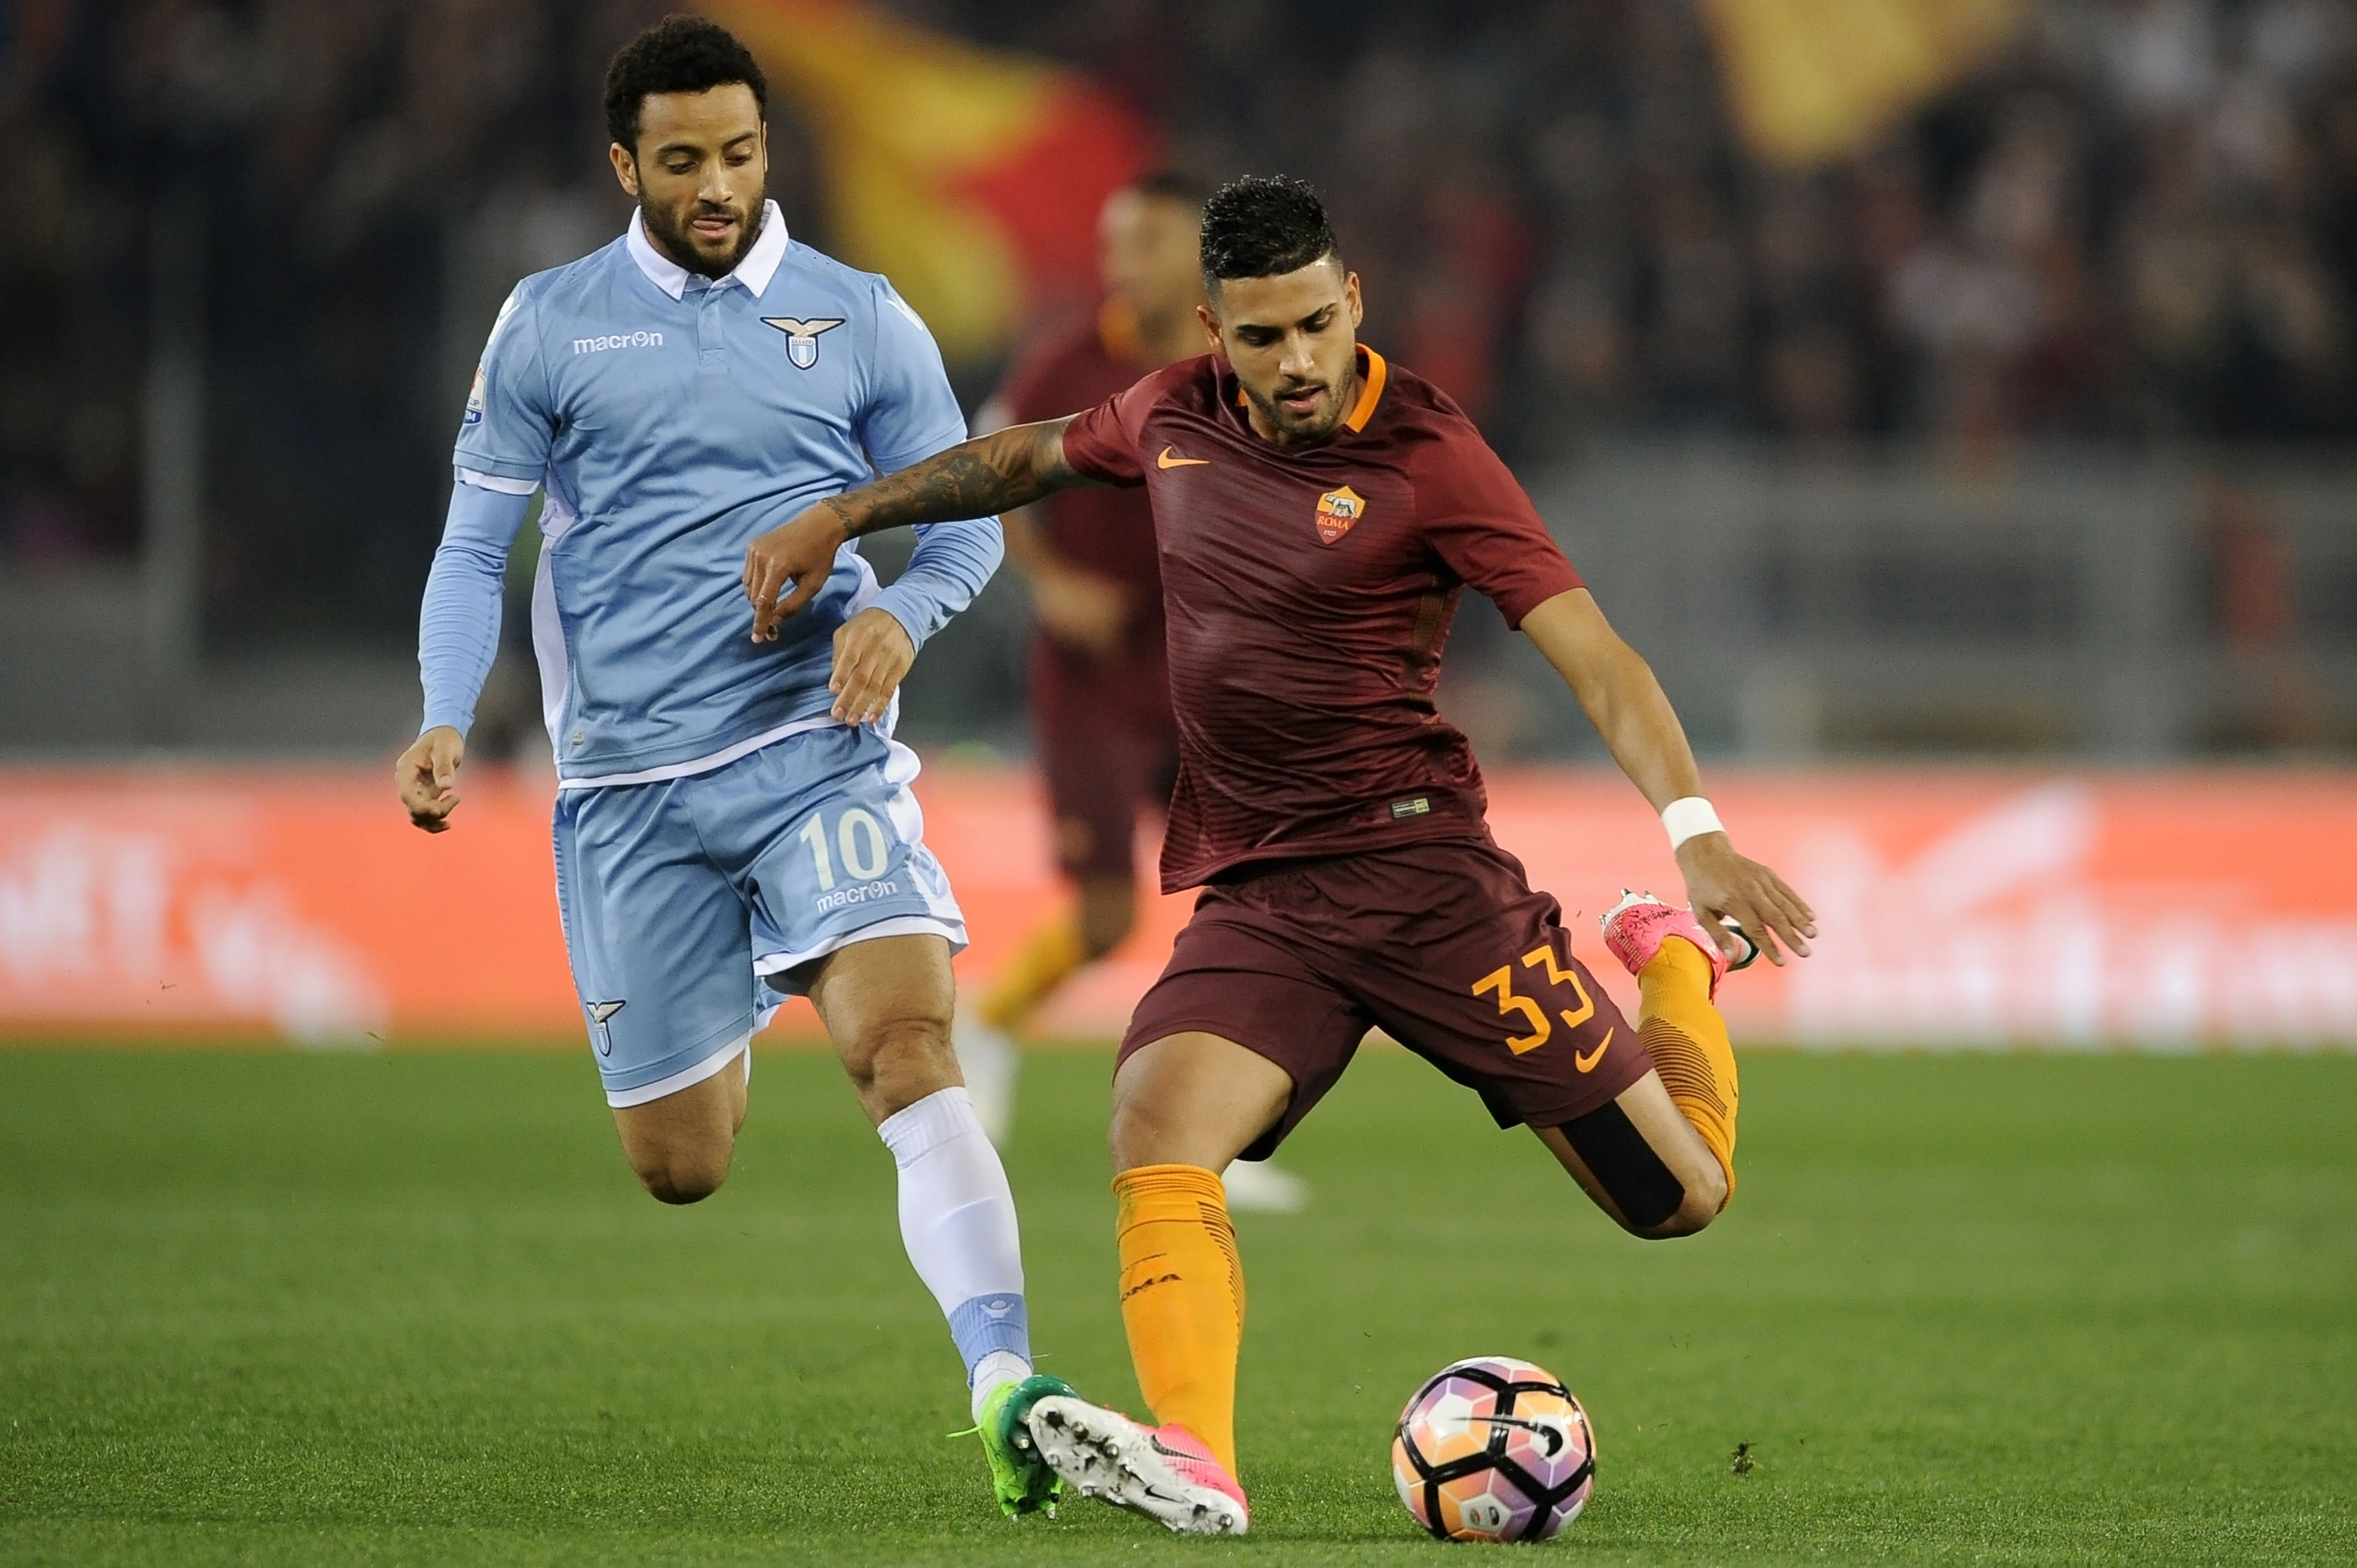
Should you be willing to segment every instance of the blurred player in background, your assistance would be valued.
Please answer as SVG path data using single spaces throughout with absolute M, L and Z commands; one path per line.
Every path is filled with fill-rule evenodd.
M 1362 298 L 1314 191 L 1283 177 L 1238 180 L 1209 199 L 1201 237 L 1211 355 L 1170 366 L 1084 413 L 986 435 L 816 507 L 751 546 L 745 574 L 759 631 L 805 603 L 842 541 L 886 527 L 990 513 L 1084 483 L 1147 488 L 1160 548 L 1181 768 L 1162 854 L 1165 888 L 1204 887 L 1162 976 L 1139 1004 L 1121 1049 L 1109 1136 L 1115 1168 L 1120 1310 L 1154 1428 L 1064 1395 L 1038 1401 L 1030 1430 L 1050 1463 L 1083 1490 L 1189 1533 L 1243 1533 L 1249 1509 L 1237 1473 L 1232 1417 L 1245 1287 L 1218 1173 L 1240 1154 L 1272 1150 L 1339 1079 L 1369 1029 L 1380 1027 L 1480 1096 L 1500 1126 L 1527 1125 L 1591 1200 L 1633 1235 L 1685 1236 L 1708 1226 L 1733 1193 L 1738 1069 L 1714 991 L 1732 961 L 1806 950 L 1813 917 L 1773 871 L 1738 854 L 1707 801 L 1682 727 L 1648 664 L 1616 634 L 1512 477 L 1448 395 L 1357 341 Z M 1639 979 L 1642 1003 L 1634 1028 L 1574 954 L 1559 908 L 1489 835 L 1484 789 L 1468 742 L 1435 708 L 1440 655 L 1465 586 L 1485 593 L 1554 666 L 1668 832 L 1693 909 L 1631 894 L 1604 917 L 1606 945 Z
M 1178 769 L 1178 736 L 1170 710 L 1165 620 L 1151 509 L 1143 490 L 1104 488 L 1066 491 L 1006 517 L 1008 553 L 1029 586 L 1036 622 L 1028 662 L 1028 696 L 1060 867 L 1076 888 L 1076 908 L 1053 915 L 1035 929 L 975 1005 L 962 1005 L 954 1040 L 968 1088 L 985 1126 L 1001 1143 L 1011 1127 L 1019 1057 L 1010 1037 L 1078 969 L 1113 951 L 1132 930 L 1139 906 L 1133 849 L 1138 811 L 1166 807 Z M 1058 416 L 1106 400 L 1149 372 L 1203 352 L 1200 234 L 1204 190 L 1184 177 L 1166 170 L 1143 177 L 1109 196 L 1098 225 L 1104 299 L 1095 318 L 1044 336 L 1023 355 L 976 420 L 983 433 Z M 1236 1162 L 1223 1175 L 1232 1207 L 1291 1212 L 1308 1197 L 1299 1177 L 1255 1162 Z
M 420 618 L 425 727 L 397 765 L 398 793 L 419 828 L 448 829 L 474 707 L 497 645 L 505 559 L 535 490 L 545 494 L 532 618 L 560 783 L 554 821 L 560 912 L 585 1023 L 626 1155 L 648 1192 L 667 1204 L 694 1203 L 721 1186 L 747 1110 L 752 1038 L 787 994 L 808 994 L 898 1169 L 899 1224 L 908 1256 L 949 1320 L 1000 1505 L 1010 1514 L 1044 1506 L 1059 1483 L 1030 1445 L 1022 1417 L 1031 1400 L 1066 1386 L 1032 1373 L 1016 1207 L 998 1156 L 970 1105 L 951 1047 L 952 955 L 967 935 L 946 876 L 922 842 L 914 755 L 891 738 L 899 686 L 922 641 L 970 602 L 999 563 L 999 527 L 987 518 L 924 532 L 900 578 L 883 589 L 855 550 L 829 558 L 810 618 L 783 640 L 748 638 L 738 571 L 748 541 L 815 500 L 960 442 L 965 427 L 930 332 L 888 285 L 791 241 L 767 192 L 767 88 L 758 65 L 735 38 L 707 21 L 674 16 L 631 41 L 611 62 L 605 91 L 612 167 L 639 207 L 627 233 L 589 256 L 520 283 L 495 323 L 455 447 L 457 479 Z

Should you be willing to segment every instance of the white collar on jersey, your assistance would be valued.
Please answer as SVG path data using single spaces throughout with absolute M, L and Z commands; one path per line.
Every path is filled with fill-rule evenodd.
M 762 225 L 758 239 L 732 273 L 712 284 L 715 288 L 736 283 L 744 286 L 757 300 L 764 293 L 784 256 L 789 242 L 786 224 L 776 201 L 766 199 L 762 213 Z M 691 274 L 659 252 L 646 236 L 641 211 L 634 211 L 626 238 L 628 252 L 648 279 L 675 300 L 683 296 Z

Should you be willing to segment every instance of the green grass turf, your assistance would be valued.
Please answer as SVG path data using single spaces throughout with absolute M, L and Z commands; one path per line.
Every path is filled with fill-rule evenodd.
M 1587 1399 L 1603 1444 L 1596 1500 L 1549 1554 L 1577 1562 L 2324 1563 L 2357 1556 L 2357 1058 L 1749 1058 L 1741 1193 L 1725 1219 L 1698 1240 L 1644 1245 L 1613 1232 L 1523 1133 L 1497 1133 L 1471 1101 L 1402 1055 L 1370 1053 L 1286 1152 L 1319 1195 L 1308 1214 L 1241 1220 L 1252 1293 L 1240 1423 L 1256 1534 L 1240 1542 L 1185 1542 L 1093 1504 L 1014 1524 L 995 1516 L 971 1438 L 952 1352 L 897 1241 L 891 1166 L 826 1058 L 765 1055 L 735 1179 L 711 1202 L 670 1211 L 640 1196 L 620 1160 L 587 1063 L 574 1054 L 373 1057 L 0 1052 L 0 1562 L 214 1563 L 1405 1562 L 1464 1552 L 1416 1537 L 1391 1491 L 1388 1426 L 1419 1379 L 1459 1354 L 1521 1352 L 1554 1367 Z M 1101 1137 L 1105 1058 L 1034 1058 L 1010 1166 L 1021 1204 L 1044 1364 L 1111 1402 L 1135 1401 L 1118 1325 Z M 1736 1443 L 1751 1444 L 1757 1469 L 1731 1474 Z

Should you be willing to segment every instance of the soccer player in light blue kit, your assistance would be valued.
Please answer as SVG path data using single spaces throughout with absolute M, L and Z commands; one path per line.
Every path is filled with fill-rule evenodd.
M 587 257 L 520 283 L 493 327 L 455 450 L 457 480 L 420 618 L 425 727 L 397 766 L 401 798 L 419 828 L 448 828 L 471 711 L 495 651 L 505 558 L 535 489 L 544 495 L 532 625 L 560 781 L 554 827 L 561 916 L 585 1021 L 625 1151 L 647 1190 L 669 1204 L 701 1200 L 725 1180 L 747 1104 L 751 1038 L 787 993 L 808 993 L 898 1167 L 902 1240 L 961 1350 L 998 1501 L 1010 1515 L 1047 1506 L 1059 1482 L 1033 1450 L 1023 1416 L 1040 1395 L 1071 1391 L 1031 1369 L 1016 1209 L 999 1158 L 976 1119 L 950 1046 L 952 954 L 966 927 L 942 867 L 922 843 L 914 755 L 890 738 L 899 684 L 924 639 L 972 600 L 1002 555 L 996 521 L 931 529 L 889 588 L 850 546 L 837 554 L 816 607 L 780 641 L 755 641 L 739 579 L 748 543 L 814 502 L 959 444 L 966 431 L 929 332 L 888 285 L 793 242 L 765 190 L 767 87 L 756 61 L 715 24 L 673 16 L 626 46 L 608 70 L 606 103 L 615 173 L 640 207 L 627 234 Z

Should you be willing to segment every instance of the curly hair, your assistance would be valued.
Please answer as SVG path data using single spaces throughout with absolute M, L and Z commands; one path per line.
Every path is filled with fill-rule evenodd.
M 1216 297 L 1218 283 L 1226 279 L 1268 277 L 1287 274 L 1330 256 L 1339 257 L 1335 236 L 1320 198 L 1308 183 L 1290 176 L 1244 177 L 1222 187 L 1205 202 L 1201 235 L 1201 254 L 1206 290 Z
M 757 61 L 740 41 L 720 26 L 700 17 L 673 14 L 636 37 L 615 55 L 606 75 L 603 103 L 610 140 L 635 152 L 643 101 L 648 95 L 677 92 L 698 93 L 724 85 L 743 84 L 750 89 L 765 119 L 769 104 L 768 82 Z

